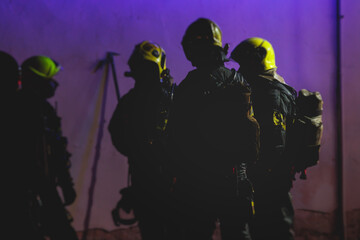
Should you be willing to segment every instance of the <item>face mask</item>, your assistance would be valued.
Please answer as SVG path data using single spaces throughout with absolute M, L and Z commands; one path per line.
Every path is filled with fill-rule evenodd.
M 43 97 L 47 99 L 53 97 L 55 94 L 55 92 L 59 84 L 53 79 L 47 80 L 49 79 L 47 79 L 42 86 L 41 90 L 40 92 Z

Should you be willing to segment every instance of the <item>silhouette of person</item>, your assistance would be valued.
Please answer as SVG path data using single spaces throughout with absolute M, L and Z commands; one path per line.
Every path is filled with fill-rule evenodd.
M 294 239 L 293 223 L 294 212 L 289 191 L 292 186 L 292 181 L 291 158 L 287 155 L 288 131 L 295 113 L 295 101 L 296 93 L 294 89 L 285 83 L 284 79 L 276 72 L 275 55 L 272 45 L 267 40 L 260 38 L 248 38 L 240 43 L 231 53 L 231 58 L 240 64 L 239 72 L 244 75 L 251 87 L 254 116 L 257 120 L 260 126 L 261 131 L 260 138 L 260 148 L 259 159 L 256 165 L 249 169 L 249 176 L 254 185 L 255 195 L 256 214 L 252 222 L 251 226 L 252 239 L 256 240 L 265 239 Z
M 165 52 L 158 44 L 148 41 L 143 41 L 135 46 L 135 48 L 128 62 L 131 72 L 126 73 L 135 79 L 135 86 L 125 95 L 120 100 L 113 114 L 108 128 L 111 135 L 113 144 L 119 152 L 128 157 L 129 167 L 129 172 L 131 176 L 131 190 L 131 194 L 134 201 L 133 206 L 135 216 L 138 221 L 142 240 L 165 239 L 167 232 L 167 216 L 166 212 L 167 194 L 169 187 L 169 183 L 166 171 L 166 165 L 167 158 L 166 154 L 167 122 L 172 100 L 173 86 L 172 79 L 166 66 L 166 56 Z
M 14 135 L 17 141 L 17 150 L 15 154 L 15 160 L 17 164 L 18 179 L 21 185 L 21 191 L 24 195 L 26 212 L 26 218 L 30 224 L 29 228 L 32 233 L 38 236 L 33 239 L 44 239 L 45 235 L 53 240 L 60 239 L 78 239 L 75 230 L 72 228 L 70 216 L 65 207 L 73 203 L 76 198 L 76 193 L 74 187 L 73 180 L 70 173 L 70 154 L 67 150 L 67 138 L 62 135 L 61 126 L 61 118 L 57 115 L 56 109 L 46 100 L 54 96 L 58 84 L 53 78 L 60 70 L 60 65 L 50 58 L 45 56 L 34 56 L 25 60 L 21 65 L 22 75 L 22 86 L 16 98 L 16 113 L 14 117 Z M 62 190 L 63 200 L 60 196 L 57 187 Z
M 246 176 L 247 165 L 255 161 L 257 157 L 258 145 L 258 125 L 255 119 L 250 116 L 250 90 L 241 74 L 224 66 L 226 60 L 227 47 L 222 48 L 222 35 L 219 26 L 209 19 L 201 18 L 191 24 L 187 29 L 182 41 L 183 50 L 187 58 L 196 69 L 190 72 L 177 88 L 174 99 L 174 109 L 169 122 L 169 126 L 173 163 L 173 170 L 176 177 L 176 183 L 174 187 L 174 193 L 178 202 L 179 222 L 181 239 L 211 239 L 215 226 L 215 221 L 219 218 L 222 239 L 249 239 L 247 225 L 252 213 L 252 188 Z

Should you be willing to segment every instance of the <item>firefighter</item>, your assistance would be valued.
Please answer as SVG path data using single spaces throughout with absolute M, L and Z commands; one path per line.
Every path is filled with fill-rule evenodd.
M 9 95 L 13 96 L 16 91 L 18 90 L 19 72 L 19 67 L 17 62 L 14 58 L 14 57 L 7 53 L 3 51 L 0 51 L 0 78 L 2 82 L 3 85 L 2 90 L 5 92 L 1 95 L 9 96 Z
M 257 159 L 258 143 L 258 125 L 255 119 L 250 116 L 250 90 L 242 75 L 225 67 L 227 48 L 222 46 L 222 34 L 218 25 L 209 19 L 200 18 L 189 25 L 182 39 L 182 46 L 186 57 L 196 69 L 190 72 L 178 87 L 175 95 L 173 114 L 169 120 L 170 138 L 173 160 L 173 169 L 176 180 L 174 187 L 174 193 L 178 202 L 178 214 L 182 228 L 180 239 L 211 239 L 215 226 L 215 222 L 219 219 L 222 239 L 249 239 L 247 231 L 247 222 L 252 215 L 252 188 L 246 176 L 247 165 L 252 163 Z
M 292 185 L 291 160 L 287 148 L 288 130 L 291 126 L 295 111 L 295 104 L 296 92 L 293 88 L 286 84 L 284 80 L 277 72 L 277 67 L 275 63 L 275 54 L 272 45 L 266 39 L 254 37 L 243 41 L 231 52 L 231 58 L 239 63 L 240 67 L 238 71 L 246 78 L 252 90 L 252 99 L 254 115 L 260 126 L 260 150 L 259 159 L 256 165 L 249 170 L 249 176 L 254 185 L 255 193 L 256 213 L 251 225 L 252 240 L 269 239 L 294 239 L 293 222 L 294 216 L 294 212 L 289 191 Z
M 122 191 L 132 196 L 122 196 L 126 198 L 132 197 L 133 201 L 133 207 L 136 219 L 138 222 L 141 234 L 142 240 L 155 239 L 165 239 L 167 231 L 166 224 L 166 212 L 165 208 L 168 190 L 169 186 L 166 174 L 166 165 L 167 157 L 165 153 L 167 134 L 167 129 L 168 115 L 171 108 L 173 92 L 175 85 L 166 66 L 166 52 L 157 44 L 150 41 L 143 41 L 135 46 L 133 52 L 128 61 L 130 72 L 125 73 L 126 76 L 131 76 L 135 81 L 135 86 L 125 95 L 120 100 L 113 114 L 108 129 L 111 135 L 112 141 L 117 150 L 128 158 L 129 168 L 129 173 L 131 177 L 131 184 L 127 190 Z
M 16 125 L 15 133 L 18 143 L 16 158 L 19 167 L 19 173 L 18 177 L 22 179 L 23 188 L 26 193 L 28 218 L 30 218 L 33 231 L 42 237 L 49 237 L 53 240 L 60 239 L 78 239 L 75 231 L 71 225 L 71 218 L 65 207 L 73 203 L 76 198 L 76 193 L 74 187 L 73 180 L 70 173 L 70 154 L 67 150 L 67 138 L 62 135 L 61 126 L 61 118 L 57 115 L 56 109 L 46 100 L 54 96 L 58 83 L 53 77 L 59 72 L 61 66 L 49 57 L 45 56 L 34 56 L 25 60 L 21 65 L 22 77 L 22 87 L 17 97 L 16 104 L 16 109 L 17 113 L 14 121 Z M 63 200 L 60 196 L 57 189 L 59 186 L 62 192 Z
M 24 239 L 28 238 L 33 239 L 40 239 L 39 235 L 32 231 L 30 219 L 26 213 L 27 211 L 27 201 L 25 200 L 26 192 L 22 189 L 24 182 L 18 179 L 21 174 L 15 155 L 18 150 L 17 146 L 18 141 L 14 135 L 14 127 L 16 130 L 16 125 L 13 125 L 13 117 L 16 113 L 15 103 L 18 87 L 19 73 L 19 67 L 17 62 L 14 57 L 4 51 L 0 51 L 0 79 L 2 86 L 1 90 L 2 92 L 1 96 L 4 104 L 2 109 L 3 119 L 2 135 L 5 143 L 2 148 L 3 160 L 2 175 L 5 180 L 3 184 L 3 192 L 5 197 L 3 199 L 5 224 L 3 226 L 4 236 L 12 236 L 13 239 Z

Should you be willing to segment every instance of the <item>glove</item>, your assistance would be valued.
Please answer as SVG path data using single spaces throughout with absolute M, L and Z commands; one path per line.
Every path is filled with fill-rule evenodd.
M 69 185 L 70 186 L 64 186 L 62 187 L 62 191 L 64 199 L 64 205 L 67 206 L 72 204 L 75 200 L 77 195 L 76 196 L 76 192 L 73 186 Z

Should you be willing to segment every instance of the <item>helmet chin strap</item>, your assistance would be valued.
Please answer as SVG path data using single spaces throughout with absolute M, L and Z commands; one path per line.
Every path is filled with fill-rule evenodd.
M 58 83 L 54 80 L 50 80 L 40 89 L 39 90 L 39 94 L 46 99 L 53 97 L 58 86 Z

